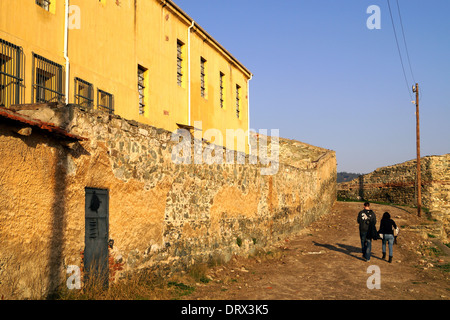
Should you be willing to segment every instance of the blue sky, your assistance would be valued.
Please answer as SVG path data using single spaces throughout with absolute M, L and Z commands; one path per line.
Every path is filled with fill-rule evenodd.
M 408 82 L 405 82 L 386 0 L 174 0 L 177 4 L 254 74 L 250 87 L 251 129 L 279 129 L 281 137 L 294 139 L 336 151 L 339 171 L 367 173 L 379 168 L 416 158 L 416 138 L 415 105 L 411 103 L 413 81 L 406 55 L 396 0 L 389 0 Z M 420 91 L 421 156 L 450 153 L 450 84 L 450 0 L 398 0 L 408 50 L 415 81 L 419 83 Z M 380 7 L 381 29 L 368 30 L 366 22 L 370 15 L 366 11 L 371 4 Z

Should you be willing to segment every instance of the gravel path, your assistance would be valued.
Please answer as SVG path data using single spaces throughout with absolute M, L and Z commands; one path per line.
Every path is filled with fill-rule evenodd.
M 323 217 L 298 234 L 282 241 L 266 252 L 247 258 L 234 257 L 228 264 L 208 269 L 206 276 L 210 281 L 206 283 L 197 283 L 195 292 L 182 298 L 189 300 L 301 300 L 309 299 L 320 300 L 345 300 L 349 299 L 382 300 L 414 299 L 425 300 L 450 300 L 449 256 L 434 243 L 435 239 L 428 237 L 427 225 L 433 224 L 425 216 L 418 218 L 415 210 L 376 204 L 371 206 L 377 216 L 377 228 L 383 212 L 388 211 L 401 229 L 397 243 L 394 247 L 394 258 L 392 264 L 381 258 L 381 240 L 374 241 L 372 247 L 372 258 L 370 262 L 363 261 L 361 253 L 358 226 L 356 222 L 357 213 L 362 209 L 362 203 L 337 202 L 331 213 Z

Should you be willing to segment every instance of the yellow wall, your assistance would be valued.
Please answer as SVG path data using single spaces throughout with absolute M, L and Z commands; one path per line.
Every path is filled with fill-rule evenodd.
M 97 106 L 97 90 L 100 89 L 114 95 L 115 113 L 125 118 L 135 120 L 172 131 L 177 129 L 177 124 L 194 125 L 194 121 L 202 121 L 202 131 L 212 128 L 219 129 L 223 136 L 225 145 L 226 129 L 248 129 L 248 111 L 247 82 L 252 75 L 197 25 L 191 29 L 189 42 L 188 30 L 193 20 L 170 1 L 156 0 L 116 1 L 71 0 L 69 4 L 79 7 L 79 28 L 69 29 L 68 55 L 70 60 L 68 94 L 68 103 L 74 103 L 74 78 L 77 77 L 94 84 L 94 106 Z M 25 57 L 25 103 L 32 103 L 32 51 L 65 67 L 64 50 L 64 0 L 53 0 L 49 12 L 29 0 L 0 0 L 0 38 L 23 48 Z M 138 64 L 147 69 L 145 94 L 146 108 L 144 115 L 139 115 L 139 97 L 137 83 Z M 200 97 L 200 56 L 207 60 L 207 97 Z M 177 84 L 177 40 L 183 42 L 183 86 Z M 219 104 L 219 72 L 225 73 L 225 107 L 221 108 Z M 241 87 L 241 107 L 240 118 L 236 117 L 235 96 L 236 83 Z M 77 21 L 76 11 L 71 11 L 69 22 Z M 189 67 L 188 58 L 190 58 L 190 114 L 189 118 Z M 190 42 L 190 56 L 187 48 Z
M 25 87 L 23 100 L 26 104 L 31 102 L 32 88 L 32 52 L 38 54 L 54 62 L 64 66 L 65 62 L 63 53 L 64 49 L 64 18 L 64 7 L 59 5 L 60 0 L 56 4 L 54 14 L 43 9 L 34 3 L 34 1 L 20 0 L 0 0 L 0 38 L 23 48 L 25 58 L 24 83 Z
M 226 133 L 226 129 L 241 129 L 245 131 L 248 129 L 248 109 L 247 84 L 248 78 L 235 65 L 231 64 L 226 56 L 219 54 L 210 41 L 204 41 L 196 30 L 195 36 L 191 36 L 191 55 L 191 120 L 192 124 L 196 121 L 202 121 L 202 127 L 203 131 L 212 128 L 218 129 L 222 132 L 225 144 Z M 201 96 L 200 85 L 201 80 L 200 69 L 200 56 L 206 60 L 206 98 Z M 224 73 L 224 98 L 225 104 L 223 108 L 220 107 L 220 94 L 219 89 L 220 73 Z M 238 119 L 236 113 L 236 85 L 240 85 L 240 114 Z

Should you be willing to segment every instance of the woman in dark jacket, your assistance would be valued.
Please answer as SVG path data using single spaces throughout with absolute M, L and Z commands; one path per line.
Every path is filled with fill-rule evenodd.
M 391 218 L 389 213 L 385 212 L 380 222 L 380 225 L 379 234 L 382 234 L 382 251 L 383 255 L 382 258 L 385 259 L 386 255 L 386 242 L 388 242 L 389 250 L 389 263 L 393 262 L 392 261 L 393 253 L 394 233 L 394 230 L 398 228 L 397 227 L 396 223 Z

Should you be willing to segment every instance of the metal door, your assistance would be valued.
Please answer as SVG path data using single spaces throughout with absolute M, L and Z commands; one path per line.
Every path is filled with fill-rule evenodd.
M 108 286 L 109 271 L 108 264 L 108 248 L 109 226 L 109 201 L 108 190 L 89 188 L 85 188 L 85 239 L 84 264 L 85 274 L 87 278 L 100 283 L 104 286 Z

